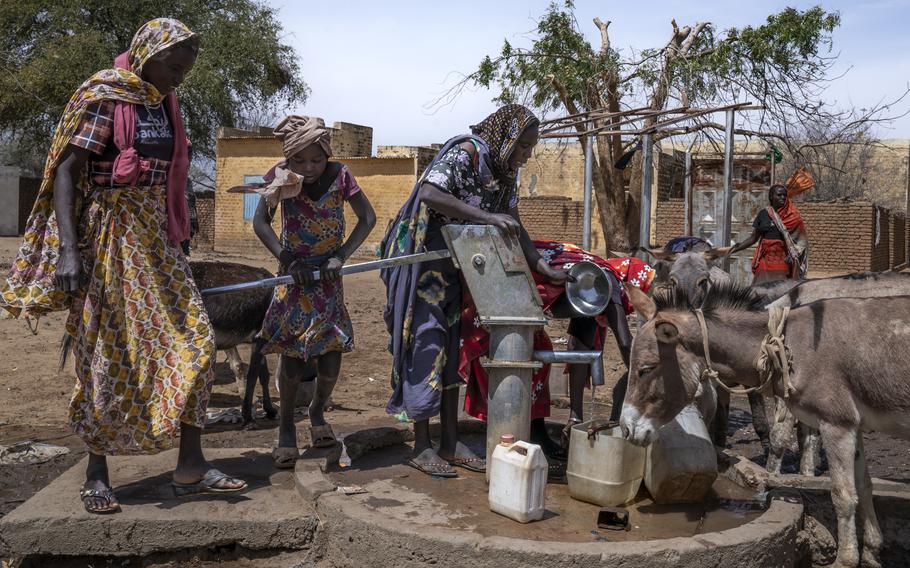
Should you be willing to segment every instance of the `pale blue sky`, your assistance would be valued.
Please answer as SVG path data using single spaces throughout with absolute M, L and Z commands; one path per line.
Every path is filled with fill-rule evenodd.
M 460 0 L 456 2 L 416 1 L 313 1 L 269 0 L 279 11 L 287 33 L 286 40 L 297 50 L 303 75 L 313 91 L 309 101 L 296 111 L 325 118 L 327 122 L 346 121 L 374 127 L 374 144 L 416 145 L 444 141 L 495 109 L 490 91 L 465 92 L 453 105 L 431 112 L 425 106 L 455 81 L 453 72 L 470 73 L 485 55 L 498 53 L 505 38 L 518 47 L 530 45 L 529 33 L 536 25 L 535 18 L 543 14 L 550 0 Z M 824 8 L 841 12 L 842 24 L 834 34 L 834 51 L 840 53 L 837 72 L 849 71 L 830 86 L 824 98 L 833 103 L 860 107 L 902 94 L 910 80 L 910 34 L 905 33 L 910 17 L 910 0 L 822 1 Z M 790 5 L 805 9 L 820 2 L 766 0 L 762 2 L 705 0 L 695 1 L 666 0 L 634 1 L 576 0 L 576 17 L 592 44 L 599 45 L 599 35 L 591 20 L 596 16 L 613 21 L 610 30 L 614 48 L 662 46 L 669 37 L 671 17 L 682 25 L 708 20 L 721 29 L 761 24 L 767 15 Z M 910 138 L 910 117 L 905 117 L 879 133 L 882 138 Z M 901 111 L 910 108 L 910 100 L 904 100 Z

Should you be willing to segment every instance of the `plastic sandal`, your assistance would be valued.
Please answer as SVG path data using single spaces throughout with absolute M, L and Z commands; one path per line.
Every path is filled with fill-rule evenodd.
M 241 486 L 228 488 L 218 487 L 219 483 L 225 480 L 233 480 L 242 481 L 226 474 L 216 469 L 212 468 L 206 472 L 202 479 L 195 483 L 184 484 L 174 481 L 172 485 L 178 497 L 203 493 L 232 493 L 245 490 L 248 486 L 245 481 Z
M 448 464 L 455 467 L 460 467 L 469 471 L 483 473 L 486 471 L 486 462 L 485 458 L 475 457 L 469 458 L 458 458 L 447 460 Z
M 80 489 L 79 494 L 85 509 L 88 513 L 95 514 L 107 514 L 120 511 L 120 507 L 112 490 L 107 487 L 103 489 Z M 90 508 L 87 501 L 90 498 L 99 498 L 106 501 L 107 506 L 99 508 Z
M 415 457 L 406 461 L 408 465 L 427 475 L 444 478 L 453 478 L 458 476 L 457 472 L 452 469 L 448 462 L 440 463 L 423 463 L 416 461 L 429 454 L 435 455 L 435 451 L 431 448 L 428 448 Z

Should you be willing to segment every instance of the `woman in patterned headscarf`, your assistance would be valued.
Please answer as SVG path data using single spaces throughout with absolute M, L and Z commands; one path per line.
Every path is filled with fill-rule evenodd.
M 485 471 L 485 460 L 458 441 L 457 428 L 459 326 L 462 292 L 459 273 L 449 258 L 420 264 L 393 268 L 381 272 L 387 288 L 386 322 L 391 336 L 390 349 L 393 355 L 392 383 L 393 393 L 386 410 L 400 420 L 415 422 L 415 450 L 409 465 L 431 475 L 453 477 L 457 475 L 452 465 L 475 471 Z M 441 229 L 446 224 L 490 224 L 509 234 L 518 236 L 530 267 L 553 282 L 565 282 L 566 271 L 551 268 L 539 255 L 518 216 L 517 171 L 529 158 L 538 140 L 539 121 L 530 110 L 520 105 L 506 105 L 473 127 L 471 135 L 457 136 L 446 143 L 418 182 L 383 241 L 382 251 L 385 258 L 446 248 Z M 442 435 L 438 451 L 432 447 L 429 432 L 429 418 L 441 413 Z
M 158 18 L 140 27 L 126 52 L 117 57 L 114 68 L 98 72 L 81 85 L 67 105 L 51 143 L 42 183 L 16 261 L 0 290 L 0 306 L 12 314 L 39 315 L 68 308 L 67 334 L 72 337 L 77 381 L 69 411 L 70 424 L 87 445 L 89 453 L 87 480 L 79 494 L 88 513 L 107 513 L 120 510 L 108 477 L 106 456 L 157 452 L 169 447 L 179 430 L 181 436 L 179 457 L 172 481 L 178 494 L 193 492 L 230 492 L 245 489 L 246 483 L 215 470 L 203 457 L 200 438 L 213 380 L 214 334 L 179 244 L 189 235 L 189 217 L 184 193 L 188 168 L 186 136 L 175 92 L 195 62 L 199 39 L 180 21 Z

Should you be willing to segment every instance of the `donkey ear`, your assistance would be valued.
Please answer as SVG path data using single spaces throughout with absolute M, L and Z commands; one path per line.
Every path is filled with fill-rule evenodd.
M 654 301 L 638 288 L 627 283 L 624 283 L 624 288 L 626 293 L 636 312 L 647 320 L 651 319 L 657 314 L 657 309 Z
M 709 262 L 728 255 L 733 247 L 719 247 L 710 249 L 702 253 L 705 259 Z
M 658 341 L 665 344 L 675 343 L 679 334 L 678 328 L 672 323 L 668 321 L 662 321 L 656 324 L 655 332 Z
M 662 249 L 653 249 L 644 247 L 640 247 L 639 250 L 645 252 L 649 254 L 656 259 L 661 260 L 665 260 L 669 262 L 675 261 L 679 253 L 669 252 Z

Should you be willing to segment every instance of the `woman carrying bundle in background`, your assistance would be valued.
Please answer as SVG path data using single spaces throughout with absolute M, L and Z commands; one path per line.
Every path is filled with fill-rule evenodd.
M 760 211 L 753 222 L 753 233 L 746 239 L 734 245 L 729 254 L 748 248 L 758 242 L 758 247 L 752 260 L 753 284 L 761 284 L 788 279 L 800 280 L 805 278 L 807 269 L 808 245 L 808 237 L 804 221 L 793 203 L 789 198 L 787 188 L 782 185 L 774 185 L 769 188 L 769 198 L 770 206 Z

